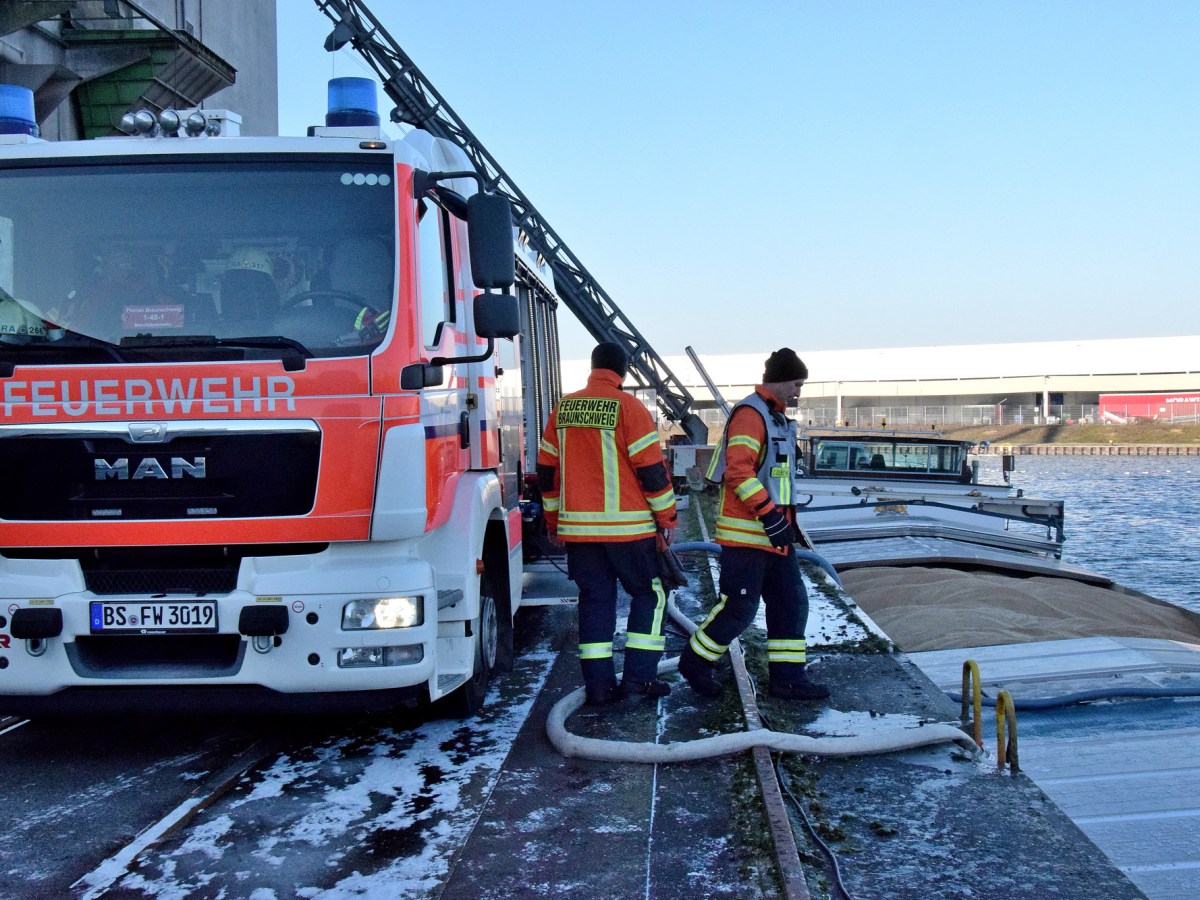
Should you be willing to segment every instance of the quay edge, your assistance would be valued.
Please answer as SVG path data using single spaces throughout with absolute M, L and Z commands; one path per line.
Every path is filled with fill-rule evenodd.
M 1200 446 L 1183 444 L 1175 445 L 1110 444 L 1100 445 L 1066 444 L 994 444 L 974 452 L 983 455 L 1083 456 L 1176 456 L 1195 457 L 1200 456 Z

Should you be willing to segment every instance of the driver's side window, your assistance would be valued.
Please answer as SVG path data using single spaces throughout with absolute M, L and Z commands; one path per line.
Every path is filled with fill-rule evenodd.
M 421 330 L 424 346 L 432 348 L 440 344 L 442 324 L 451 320 L 451 297 L 449 273 L 452 269 L 449 234 L 446 213 L 436 205 L 421 199 L 418 210 L 418 233 L 419 253 Z

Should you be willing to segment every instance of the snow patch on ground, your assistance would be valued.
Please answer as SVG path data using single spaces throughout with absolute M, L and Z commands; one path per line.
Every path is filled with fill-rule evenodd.
M 843 711 L 831 709 L 824 709 L 817 718 L 805 726 L 804 731 L 815 736 L 832 737 L 843 737 L 862 736 L 922 727 L 923 720 L 918 715 L 879 713 L 871 711 Z
M 470 721 L 430 721 L 407 731 L 384 728 L 365 736 L 340 738 L 325 745 L 283 756 L 256 776 L 258 782 L 205 821 L 193 824 L 182 843 L 146 857 L 119 885 L 164 900 L 185 897 L 206 884 L 225 883 L 221 896 L 239 881 L 236 893 L 256 900 L 281 897 L 278 887 L 293 861 L 300 858 L 311 873 L 314 854 L 324 854 L 323 865 L 334 871 L 352 850 L 359 868 L 329 886 L 298 884 L 281 895 L 332 900 L 339 898 L 396 898 L 429 896 L 447 875 L 454 848 L 463 842 L 479 816 L 479 802 L 468 802 L 468 795 L 485 798 L 556 657 L 547 649 L 523 654 L 516 667 L 524 683 L 519 698 L 501 697 L 495 685 L 478 719 Z M 220 864 L 238 842 L 244 854 L 247 829 L 256 834 L 250 854 L 273 873 L 241 871 L 219 875 Z M 378 833 L 415 831 L 420 837 L 401 855 L 362 853 L 362 848 Z M 283 804 L 299 805 L 298 815 L 282 817 L 273 828 L 269 816 Z M 197 872 L 197 857 L 217 864 L 212 872 Z M 364 859 L 379 865 L 369 870 L 361 864 Z

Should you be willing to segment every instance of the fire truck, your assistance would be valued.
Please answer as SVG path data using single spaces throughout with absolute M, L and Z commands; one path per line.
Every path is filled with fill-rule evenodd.
M 36 714 L 117 708 L 322 710 L 375 709 L 435 700 L 464 715 L 480 707 L 491 674 L 512 664 L 513 618 L 522 602 L 522 489 L 543 424 L 560 392 L 555 307 L 563 297 L 598 338 L 622 340 L 670 416 L 685 419 L 690 398 L 454 114 L 360 3 L 317 1 L 336 25 L 327 48 L 350 42 L 383 70 L 396 121 L 420 122 L 401 139 L 384 137 L 370 79 L 334 79 L 324 123 L 301 137 L 240 137 L 237 115 L 219 110 L 130 110 L 111 140 L 40 141 L 28 91 L 0 85 L 0 457 L 7 477 L 0 493 L 0 713 Z

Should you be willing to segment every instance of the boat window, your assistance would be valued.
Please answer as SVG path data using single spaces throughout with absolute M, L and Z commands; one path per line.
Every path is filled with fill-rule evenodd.
M 813 460 L 812 469 L 813 473 L 838 472 L 860 472 L 885 473 L 899 477 L 932 475 L 959 476 L 964 458 L 963 447 L 958 444 L 921 443 L 896 440 L 873 441 L 869 440 L 858 441 L 817 439 L 813 443 Z
M 6 361 L 23 353 L 54 364 L 95 363 L 97 347 L 128 362 L 154 362 L 200 352 L 268 358 L 282 347 L 300 345 L 313 356 L 363 355 L 378 347 L 386 333 L 395 296 L 395 226 L 397 206 L 390 157 L 363 156 L 245 157 L 225 156 L 178 161 L 111 159 L 0 170 L 0 318 L 13 326 L 0 335 Z

